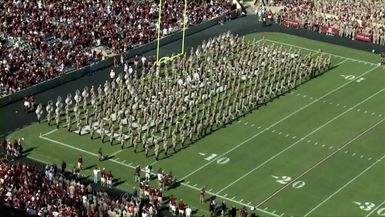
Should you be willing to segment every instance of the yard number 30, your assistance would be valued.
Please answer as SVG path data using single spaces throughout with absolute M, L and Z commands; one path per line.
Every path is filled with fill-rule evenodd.
M 355 204 L 359 205 L 359 207 L 361 210 L 369 212 L 370 211 L 375 211 L 372 209 L 376 209 L 376 205 L 374 203 L 370 202 L 360 202 L 354 201 Z M 385 207 L 381 207 L 377 210 L 377 214 L 380 216 L 385 216 Z

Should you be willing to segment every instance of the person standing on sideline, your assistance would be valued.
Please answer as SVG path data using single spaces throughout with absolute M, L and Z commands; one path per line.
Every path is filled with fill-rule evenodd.
M 135 182 L 140 183 L 141 179 L 140 175 L 141 171 L 140 165 L 139 167 L 138 165 L 135 169 Z
M 77 165 L 79 170 L 83 170 L 83 158 L 81 154 L 78 158 L 78 164 Z
M 93 171 L 93 178 L 94 184 L 98 184 L 99 178 L 100 169 L 96 167 L 95 167 Z
M 200 202 L 202 205 L 205 199 L 205 189 L 203 186 L 200 191 Z

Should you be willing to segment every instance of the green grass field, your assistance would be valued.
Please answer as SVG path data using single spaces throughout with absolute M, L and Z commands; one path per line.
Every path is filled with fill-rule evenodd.
M 199 204 L 199 190 L 203 185 L 210 194 L 217 195 L 219 204 L 225 199 L 229 206 L 256 206 L 259 216 L 385 216 L 385 134 L 385 68 L 376 64 L 380 61 L 378 55 L 288 35 L 273 33 L 259 33 L 246 36 L 247 39 L 263 39 L 267 43 L 273 43 L 301 48 L 303 54 L 310 52 L 316 53 L 318 49 L 331 54 L 334 67 L 323 75 L 312 80 L 260 108 L 165 159 L 156 162 L 154 156 L 146 158 L 143 153 L 134 154 L 130 147 L 121 151 L 119 145 L 111 146 L 107 143 L 103 144 L 99 139 L 91 141 L 88 135 L 80 136 L 74 133 L 68 133 L 65 128 L 57 130 L 46 123 L 31 125 L 12 134 L 10 139 L 18 137 L 25 137 L 24 149 L 33 148 L 28 157 L 39 161 L 60 164 L 61 160 L 65 160 L 69 166 L 74 166 L 80 153 L 84 156 L 86 167 L 100 166 L 112 171 L 115 177 L 120 178 L 118 188 L 129 191 L 134 185 L 133 168 L 139 164 L 143 167 L 147 164 L 153 164 L 154 172 L 159 168 L 172 172 L 177 179 L 182 180 L 180 185 L 166 194 L 172 193 L 197 209 L 196 216 L 208 216 L 208 204 Z M 114 157 L 101 163 L 97 159 L 97 150 L 102 146 L 104 151 Z M 88 169 L 82 173 L 90 175 L 92 169 Z

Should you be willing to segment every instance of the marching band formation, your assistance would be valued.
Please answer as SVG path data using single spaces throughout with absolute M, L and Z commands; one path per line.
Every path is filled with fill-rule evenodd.
M 141 148 L 148 157 L 152 152 L 158 160 L 162 151 L 166 157 L 171 149 L 175 152 L 182 147 L 227 124 L 278 96 L 323 73 L 331 67 L 331 58 L 320 54 L 311 54 L 301 55 L 300 50 L 286 49 L 273 44 L 267 44 L 263 41 L 247 41 L 228 32 L 217 37 L 210 39 L 189 53 L 162 66 L 154 64 L 142 68 L 141 75 L 133 77 L 132 74 L 141 69 L 136 65 L 134 69 L 125 66 L 125 74 L 121 75 L 96 87 L 85 87 L 82 92 L 77 90 L 74 97 L 69 93 L 64 101 L 59 95 L 55 104 L 51 100 L 46 107 L 46 117 L 50 126 L 53 118 L 57 128 L 64 127 L 81 135 L 89 134 L 91 139 L 101 138 L 102 142 L 108 141 L 111 145 L 120 144 L 122 149 L 129 146 L 136 152 Z M 36 111 L 37 118 L 40 123 L 43 118 L 44 109 L 40 104 Z

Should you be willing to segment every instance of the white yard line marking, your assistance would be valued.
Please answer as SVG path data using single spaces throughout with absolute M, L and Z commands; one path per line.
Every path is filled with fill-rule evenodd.
M 330 105 L 335 104 L 338 108 L 340 105 L 341 104 L 337 104 L 331 101 L 327 101 L 325 100 L 323 101 L 324 103 L 329 102 Z M 365 111 L 362 113 L 366 114 L 370 112 L 369 111 Z M 362 110 L 359 108 L 355 111 L 359 112 Z M 376 114 L 377 113 L 373 112 L 369 115 L 373 115 L 372 116 Z M 345 108 L 348 106 L 346 105 L 342 106 Z M 381 116 L 380 114 L 379 118 Z
M 369 217 L 372 213 L 379 209 L 385 202 L 384 200 L 381 204 L 380 204 L 365 216 L 365 217 Z
M 111 154 L 111 156 L 115 156 L 124 150 L 122 149 L 120 150 L 119 150 Z
M 42 136 L 46 136 L 53 133 L 57 131 L 59 129 L 54 129 L 44 134 L 42 134 Z
M 286 116 L 268 127 L 269 128 L 273 127 L 284 121 L 297 113 L 303 110 L 317 102 L 344 87 L 355 81 L 357 79 L 373 71 L 379 67 L 380 66 L 376 66 L 360 75 L 356 77 L 356 79 L 351 80 L 330 91 L 322 96 L 316 99 Z M 220 158 L 235 150 L 246 143 L 265 132 L 268 129 L 264 129 L 245 140 L 232 148 L 208 162 L 202 166 L 191 172 L 182 178 L 181 180 L 184 180 L 199 171 L 206 167 Z
M 335 150 L 335 151 L 324 158 L 305 171 L 294 179 L 293 179 L 285 185 L 276 191 L 272 194 L 257 205 L 257 207 L 258 207 L 266 202 L 286 188 L 302 177 L 327 160 L 332 157 L 340 151 L 365 134 L 377 126 L 385 121 L 385 119 L 383 119 L 364 131 L 347 142 L 342 146 Z
M 385 90 L 385 88 L 384 88 L 379 91 L 373 94 L 357 104 L 341 113 L 335 117 L 326 122 L 314 130 L 309 133 L 281 151 L 271 157 L 256 167 L 240 177 L 228 185 L 217 192 L 218 194 L 229 187 L 253 172 L 271 161 L 280 155 L 293 147 L 297 144 L 302 141 L 306 138 L 312 135 L 335 120 L 354 109 L 356 107 L 364 103 L 378 94 Z
M 370 65 L 374 66 L 378 66 L 378 64 L 362 60 L 351 58 L 334 54 L 325 52 L 320 52 L 322 53 L 330 55 L 336 57 L 342 58 L 346 60 L 356 61 L 369 64 Z M 263 40 L 268 41 L 275 43 L 284 45 L 298 48 L 309 51 L 318 52 L 317 50 L 307 48 L 300 46 L 290 44 L 273 40 L 265 39 Z
M 304 217 L 305 217 L 311 214 L 311 213 L 322 205 L 335 195 L 345 188 L 354 181 L 369 170 L 370 169 L 385 158 L 385 155 L 384 155 L 377 161 L 376 161 L 352 179 L 341 187 L 336 191 L 329 196 L 324 200 L 304 215 Z

